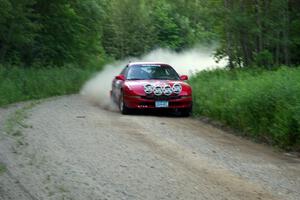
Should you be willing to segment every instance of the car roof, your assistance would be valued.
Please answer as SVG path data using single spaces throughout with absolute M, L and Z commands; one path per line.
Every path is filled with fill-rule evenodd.
M 131 62 L 127 65 L 129 66 L 136 65 L 167 65 L 169 64 L 158 62 Z

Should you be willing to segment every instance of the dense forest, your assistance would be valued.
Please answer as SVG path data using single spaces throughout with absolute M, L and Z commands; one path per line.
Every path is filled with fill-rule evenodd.
M 119 59 L 130 56 L 139 56 L 152 50 L 161 47 L 179 51 L 198 45 L 217 45 L 216 58 L 228 58 L 229 67 L 254 66 L 270 67 L 278 65 L 300 65 L 300 1 L 296 0 L 161 0 L 54 0 L 0 0 L 0 62 L 3 66 L 8 65 L 15 65 L 28 67 L 33 66 L 62 66 L 70 63 L 84 66 L 90 62 L 95 62 L 108 58 Z

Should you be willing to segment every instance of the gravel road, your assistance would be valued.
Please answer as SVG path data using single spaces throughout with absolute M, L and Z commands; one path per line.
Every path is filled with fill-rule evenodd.
M 94 106 L 78 95 L 74 95 L 46 100 L 26 111 L 28 116 L 22 121 L 22 127 L 18 125 L 19 134 L 12 136 L 4 131 L 5 120 L 19 107 L 15 106 L 0 110 L 1 137 L 0 142 L 0 162 L 6 165 L 7 170 L 0 175 L 0 199 L 6 200 L 11 199 L 34 200 L 39 199 L 110 200 L 119 200 L 126 199 L 141 200 L 180 199 L 184 200 L 203 199 L 225 200 L 244 199 L 284 199 L 291 200 L 300 199 L 300 159 L 277 151 L 270 147 L 252 142 L 225 132 L 195 119 L 166 116 L 136 115 L 126 116 Z

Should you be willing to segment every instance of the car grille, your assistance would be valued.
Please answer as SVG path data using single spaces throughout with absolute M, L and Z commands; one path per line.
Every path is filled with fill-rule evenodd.
M 177 95 L 173 96 L 164 96 L 166 95 L 158 96 L 152 95 L 148 95 L 146 96 L 141 96 L 142 99 L 153 100 L 168 100 L 175 99 L 179 99 L 182 97 Z

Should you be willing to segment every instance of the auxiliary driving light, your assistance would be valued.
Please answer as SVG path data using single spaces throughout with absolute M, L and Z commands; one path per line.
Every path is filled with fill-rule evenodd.
M 163 91 L 164 95 L 169 96 L 171 95 L 173 91 L 170 85 L 166 85 L 165 87 L 164 85 L 164 90 Z
M 172 89 L 175 94 L 180 94 L 182 90 L 182 88 L 181 84 L 177 83 L 175 84 L 174 84 Z
M 163 88 L 161 86 L 157 85 L 158 86 L 155 86 L 153 91 L 156 96 L 161 96 L 163 93 Z
M 154 88 L 153 87 L 151 84 L 147 84 L 145 85 L 144 86 L 144 90 L 146 94 L 151 94 L 152 93 Z

